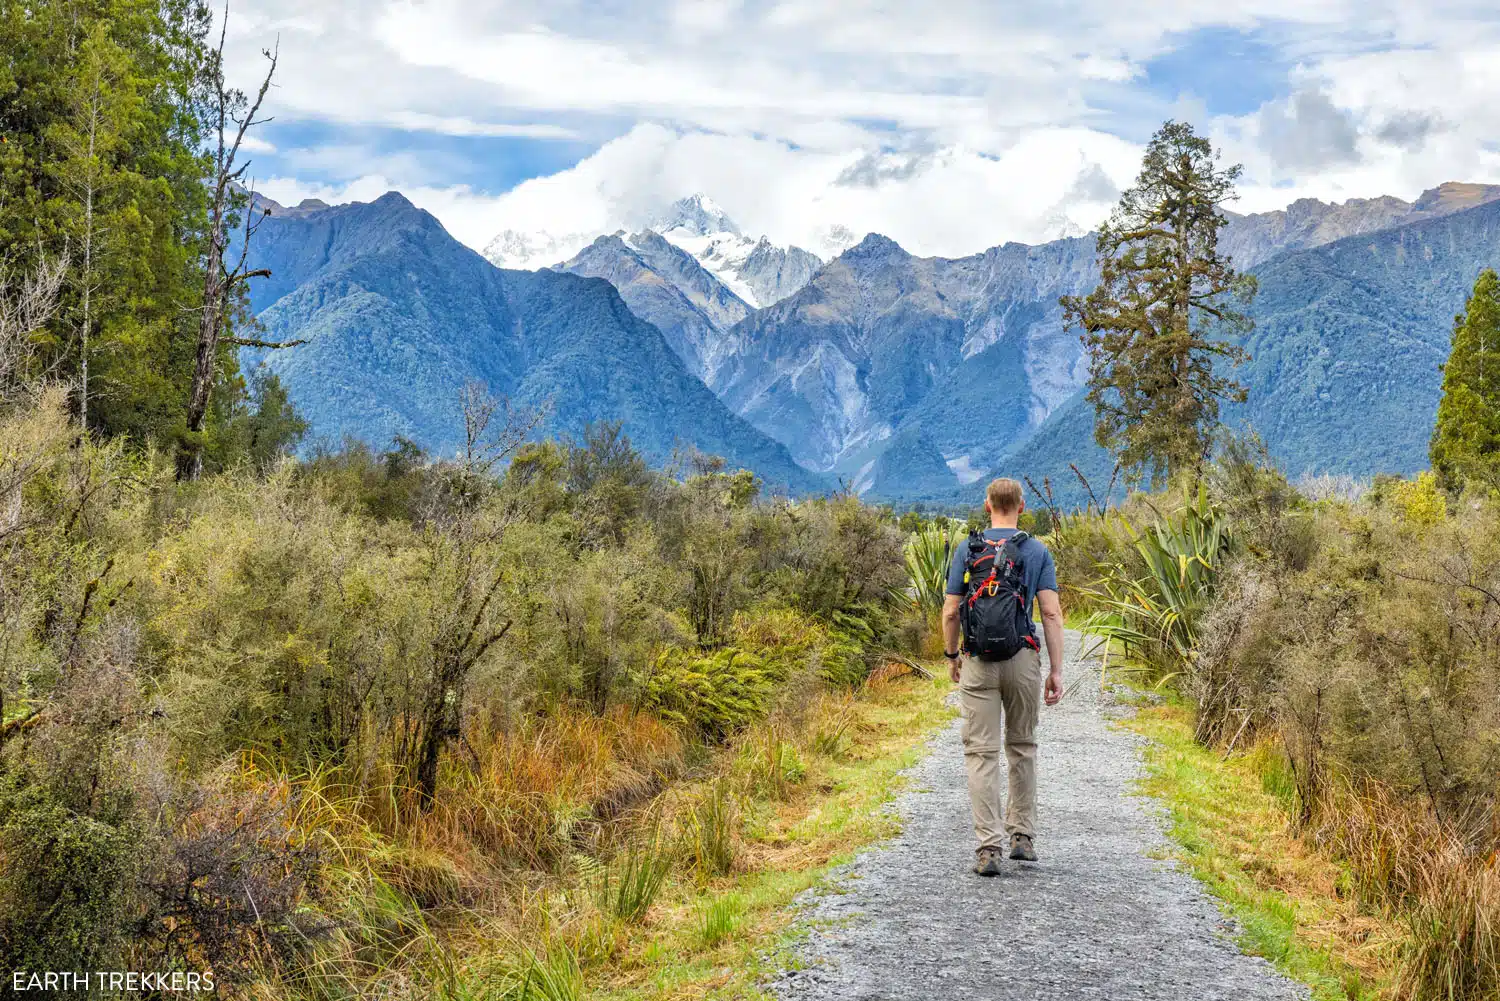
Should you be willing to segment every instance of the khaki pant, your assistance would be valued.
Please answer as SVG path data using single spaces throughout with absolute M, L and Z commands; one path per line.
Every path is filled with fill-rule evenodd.
M 968 790 L 979 847 L 1002 847 L 1013 833 L 1035 836 L 1036 754 L 1035 731 L 1041 699 L 1042 671 L 1039 651 L 1025 648 L 1007 661 L 985 662 L 966 656 L 961 661 L 960 701 Z M 1002 734 L 1008 767 L 1007 807 L 1002 828 L 999 762 Z

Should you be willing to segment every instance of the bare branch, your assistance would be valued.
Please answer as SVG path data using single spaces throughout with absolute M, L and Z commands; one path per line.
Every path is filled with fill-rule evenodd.
M 304 339 L 297 339 L 286 341 L 267 341 L 259 339 L 234 336 L 223 339 L 223 342 L 234 346 L 273 349 L 284 349 L 302 345 L 309 343 Z
M 62 256 L 51 260 L 43 259 L 32 272 L 18 278 L 8 269 L 0 264 L 0 400 L 8 400 L 22 385 L 27 376 L 34 349 L 33 335 L 51 320 L 58 306 L 60 292 L 69 266 L 68 257 Z

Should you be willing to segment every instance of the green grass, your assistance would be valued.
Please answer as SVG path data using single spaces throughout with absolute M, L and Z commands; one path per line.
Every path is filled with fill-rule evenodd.
M 898 818 L 880 809 L 906 786 L 902 772 L 921 759 L 927 736 L 952 717 L 942 698 L 951 687 L 944 679 L 925 681 L 913 677 L 893 681 L 861 695 L 841 722 L 848 738 L 826 752 L 805 748 L 805 774 L 784 789 L 742 803 L 742 842 L 734 873 L 713 878 L 677 879 L 665 884 L 646 924 L 622 929 L 619 949 L 609 964 L 584 967 L 591 1001 L 669 1001 L 673 999 L 769 999 L 759 988 L 759 982 L 797 962 L 795 948 L 807 931 L 790 906 L 797 894 L 822 883 L 830 871 L 867 845 L 900 832 Z
M 1376 944 L 1384 939 L 1373 919 L 1360 914 L 1340 888 L 1348 883 L 1341 867 L 1315 852 L 1289 833 L 1287 783 L 1280 757 L 1265 746 L 1227 758 L 1194 742 L 1190 712 L 1182 704 L 1141 708 L 1125 726 L 1151 739 L 1145 750 L 1146 771 L 1141 790 L 1160 801 L 1167 811 L 1170 835 L 1179 849 L 1174 855 L 1217 899 L 1222 909 L 1242 929 L 1238 943 L 1245 952 L 1267 958 L 1288 976 L 1311 986 L 1313 1001 L 1345 1001 L 1388 997 L 1387 955 Z

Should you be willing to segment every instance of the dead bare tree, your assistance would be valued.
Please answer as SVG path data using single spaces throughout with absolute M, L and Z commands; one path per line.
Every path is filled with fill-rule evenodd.
M 494 549 L 509 522 L 509 516 L 488 514 L 483 509 L 484 484 L 492 482 L 497 467 L 528 439 L 545 415 L 543 410 L 517 407 L 491 397 L 483 384 L 471 380 L 462 388 L 461 400 L 465 439 L 455 465 L 441 514 L 428 519 L 429 572 L 446 592 L 440 605 L 446 612 L 436 624 L 431 643 L 431 671 L 419 706 L 415 738 L 408 755 L 413 782 L 423 809 L 430 808 L 436 796 L 440 755 L 447 742 L 461 735 L 464 686 L 471 671 L 512 626 L 495 605 L 504 580 Z
M 69 260 L 65 256 L 49 260 L 43 259 L 33 271 L 19 276 L 0 262 L 0 403 L 10 403 L 27 385 L 35 348 L 34 335 L 51 320 L 58 307 L 60 291 L 69 267 Z
M 228 17 L 226 5 L 218 48 L 211 56 L 209 74 L 213 84 L 217 143 L 212 160 L 213 168 L 202 303 L 200 308 L 194 370 L 186 418 L 186 434 L 177 455 L 177 478 L 196 479 L 202 467 L 202 433 L 216 377 L 217 356 L 221 343 L 270 348 L 290 347 L 302 341 L 278 342 L 223 337 L 223 330 L 236 290 L 253 278 L 270 276 L 269 269 L 250 269 L 247 263 L 250 244 L 258 227 L 270 213 L 269 208 L 256 213 L 252 191 L 245 207 L 245 224 L 239 256 L 232 264 L 226 259 L 230 223 L 242 190 L 240 184 L 251 162 L 238 163 L 239 151 L 250 128 L 272 121 L 258 116 L 273 79 L 279 56 L 279 47 L 262 51 L 270 66 L 252 102 L 243 92 L 226 86 L 223 56 Z

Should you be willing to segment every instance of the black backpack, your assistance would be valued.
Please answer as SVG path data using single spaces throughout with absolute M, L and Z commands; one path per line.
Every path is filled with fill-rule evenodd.
M 966 585 L 961 614 L 965 652 L 983 661 L 1007 660 L 1026 647 L 1039 649 L 1030 617 L 1027 613 L 1024 568 L 1020 548 L 1029 537 L 1026 532 L 1018 532 L 1002 542 L 984 538 L 982 532 L 972 532 L 969 538 L 966 565 Z

